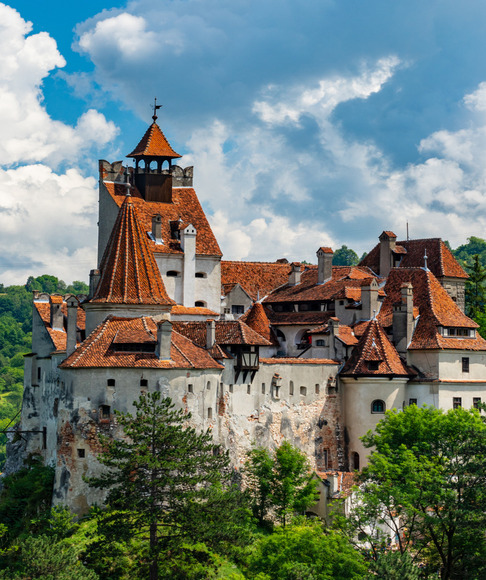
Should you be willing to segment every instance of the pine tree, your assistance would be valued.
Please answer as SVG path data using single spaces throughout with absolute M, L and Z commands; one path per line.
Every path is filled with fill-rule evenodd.
M 467 315 L 476 320 L 480 315 L 484 313 L 484 309 L 486 304 L 486 290 L 485 286 L 486 278 L 486 268 L 481 264 L 478 253 L 473 256 L 473 263 L 468 269 L 469 278 L 466 282 L 466 295 Z
M 209 432 L 199 433 L 187 425 L 190 415 L 176 409 L 169 398 L 161 399 L 160 392 L 143 395 L 135 402 L 136 414 L 118 413 L 118 422 L 124 428 L 125 438 L 121 440 L 104 440 L 105 450 L 98 458 L 108 470 L 98 477 L 89 479 L 91 486 L 108 490 L 106 503 L 108 509 L 102 521 L 105 533 L 127 538 L 140 534 L 148 538 L 150 546 L 150 580 L 157 579 L 161 554 L 170 550 L 176 550 L 194 531 L 194 523 L 204 517 L 205 508 L 213 504 L 215 493 L 220 500 L 223 496 L 221 485 L 228 483 L 230 475 L 228 454 L 215 445 Z M 218 509 L 224 509 L 224 502 L 219 501 Z

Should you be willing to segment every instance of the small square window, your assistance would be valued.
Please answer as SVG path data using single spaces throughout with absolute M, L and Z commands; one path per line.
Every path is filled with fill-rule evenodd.
M 477 409 L 478 409 L 481 403 L 481 397 L 474 397 L 473 400 L 473 407 Z
M 307 388 L 305 386 L 301 386 L 300 389 L 300 393 L 302 396 L 306 396 L 307 392 Z
M 102 405 L 100 408 L 100 418 L 103 419 L 110 419 L 110 415 L 111 409 L 109 405 Z
M 367 366 L 368 364 L 368 369 L 371 371 L 378 371 L 379 369 L 379 361 L 368 361 Z
M 324 347 L 325 345 L 325 341 L 322 339 L 317 339 L 315 343 L 316 346 L 320 347 Z
M 410 398 L 409 401 L 409 405 L 417 405 L 417 399 L 415 398 Z
M 79 448 L 78 447 L 77 452 L 78 458 L 85 458 L 85 449 Z
M 243 314 L 244 312 L 244 305 L 232 305 L 232 313 L 235 314 Z
M 456 409 L 462 407 L 462 398 L 460 397 L 454 397 L 453 400 L 453 408 Z
M 193 393 L 193 384 L 188 384 L 188 391 L 189 393 Z
M 107 386 L 112 387 L 116 386 L 115 385 L 115 379 L 108 379 L 107 382 Z
M 462 372 L 467 373 L 469 373 L 469 367 L 470 369 L 469 361 L 469 357 L 462 357 Z
M 140 387 L 147 387 L 148 385 L 148 380 L 146 379 L 141 379 L 140 382 Z

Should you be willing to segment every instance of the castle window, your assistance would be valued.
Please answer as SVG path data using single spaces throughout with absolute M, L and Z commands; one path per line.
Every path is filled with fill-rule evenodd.
M 207 390 L 210 390 L 211 388 L 211 384 L 209 380 L 207 383 Z
M 180 272 L 172 270 L 171 271 L 167 271 L 166 276 L 169 277 L 180 277 Z
M 318 394 L 320 393 L 320 386 L 319 384 L 315 384 L 315 393 Z
M 247 394 L 251 394 L 251 385 L 247 385 Z
M 470 366 L 469 365 L 469 357 L 462 357 L 462 372 L 467 373 L 469 373 Z
M 294 385 L 293 381 L 290 381 L 289 384 L 289 395 L 294 395 Z
M 100 418 L 103 419 L 110 419 L 110 415 L 111 409 L 109 405 L 101 405 L 100 410 Z
M 231 310 L 232 310 L 232 314 L 243 314 L 244 312 L 244 305 L 232 305 Z
M 453 409 L 457 409 L 461 407 L 462 407 L 462 398 L 460 397 L 453 397 Z
M 78 458 L 85 458 L 85 449 L 79 448 L 78 447 L 77 452 Z
M 301 386 L 300 389 L 300 395 L 305 396 L 307 395 L 307 388 L 305 386 Z
M 369 361 L 367 362 L 368 370 L 371 371 L 378 371 L 379 369 L 379 367 L 380 361 Z
M 107 386 L 110 387 L 114 387 L 115 385 L 115 379 L 108 379 L 107 382 Z
M 206 303 L 203 301 L 196 301 L 195 303 L 195 307 L 202 307 L 202 308 L 206 307 Z
M 371 413 L 376 413 L 381 414 L 385 413 L 386 408 L 385 404 L 383 400 L 374 400 L 371 405 Z
M 233 393 L 234 388 L 233 384 L 230 384 L 229 387 L 229 392 L 232 393 Z
M 265 383 L 262 383 L 262 394 L 265 394 Z
M 473 407 L 477 409 L 479 409 L 479 407 L 481 403 L 481 397 L 474 397 L 473 400 Z
M 409 405 L 417 405 L 417 399 L 415 398 L 410 398 L 409 401 Z
M 207 415 L 208 419 L 212 419 L 212 409 L 210 406 L 207 410 Z
M 196 272 L 195 275 L 196 278 L 207 278 L 207 274 L 204 272 Z
M 193 393 L 193 384 L 188 384 L 188 391 L 189 393 Z
M 359 470 L 360 468 L 360 460 L 359 453 L 355 452 L 354 452 L 352 457 L 352 461 L 353 469 L 355 470 Z
M 37 369 L 37 378 L 40 382 L 41 378 L 41 369 L 39 366 Z
M 322 339 L 317 339 L 315 343 L 316 346 L 323 347 L 325 346 L 325 341 Z
M 148 380 L 146 379 L 141 379 L 140 382 L 140 387 L 147 387 L 148 385 Z

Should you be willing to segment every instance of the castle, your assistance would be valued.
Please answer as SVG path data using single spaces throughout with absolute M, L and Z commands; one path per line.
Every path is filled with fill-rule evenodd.
M 193 188 L 193 169 L 173 165 L 179 156 L 168 143 L 155 118 L 131 156 L 135 161 L 133 168 L 100 160 L 98 266 L 91 271 L 89 296 L 33 294 L 32 352 L 25 357 L 25 388 L 20 422 L 8 447 L 7 471 L 16 469 L 29 453 L 40 453 L 56 470 L 53 503 L 65 505 L 80 513 L 103 498 L 83 480 L 98 471 L 99 433 L 120 436 L 114 411 L 130 411 L 141 393 L 157 390 L 191 414 L 191 423 L 198 429 L 210 429 L 216 441 L 228 449 L 235 468 L 239 470 L 252 443 L 274 447 L 286 439 L 304 451 L 317 472 L 349 471 L 364 465 L 367 453 L 359 438 L 376 425 L 387 409 L 426 404 L 444 408 L 477 406 L 486 391 L 486 342 L 477 332 L 478 325 L 464 314 L 464 289 L 467 276 L 441 239 L 397 241 L 394 232 L 383 231 L 377 244 L 358 266 L 332 266 L 332 248 L 317 248 L 317 266 L 279 260 L 274 263 L 226 262 Z

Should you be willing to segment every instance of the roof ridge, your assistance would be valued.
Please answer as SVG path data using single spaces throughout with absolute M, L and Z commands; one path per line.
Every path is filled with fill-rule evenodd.
M 109 322 L 112 317 L 108 316 L 92 331 L 86 340 L 75 350 L 73 354 L 78 352 L 78 356 L 74 358 L 70 365 L 76 364 L 96 343 L 100 339 L 107 327 Z M 84 342 L 88 342 L 85 347 L 81 353 L 81 347 L 84 343 Z M 91 337 L 93 337 L 89 343 Z M 96 333 L 95 337 L 93 335 Z

